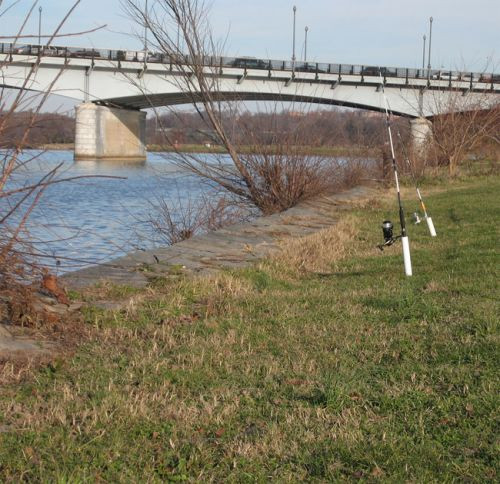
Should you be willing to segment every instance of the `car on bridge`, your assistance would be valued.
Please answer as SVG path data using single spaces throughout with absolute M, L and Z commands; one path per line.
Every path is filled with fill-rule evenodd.
M 302 72 L 321 73 L 326 73 L 327 71 L 319 68 L 317 63 L 301 63 L 297 65 L 296 65 L 294 70 L 297 72 Z
M 70 57 L 81 58 L 101 58 L 101 53 L 98 51 L 94 49 L 84 49 L 74 50 L 68 49 L 68 54 Z
M 362 68 L 360 74 L 363 76 L 374 76 L 378 77 L 380 75 L 384 77 L 396 77 L 397 73 L 395 69 L 391 69 L 386 67 L 371 66 L 367 66 Z
M 230 62 L 230 66 L 235 67 L 249 69 L 268 69 L 270 64 L 264 60 L 250 57 L 239 57 L 241 58 L 236 58 Z
M 500 83 L 500 75 L 485 74 L 481 74 L 479 77 L 479 82 L 492 83 Z
M 460 76 L 456 73 L 451 71 L 439 71 L 439 72 L 432 74 L 431 78 L 437 80 L 460 80 Z
M 45 56 L 65 56 L 66 52 L 66 48 L 62 47 L 52 46 L 24 45 L 14 49 L 14 53 L 18 54 L 37 55 L 41 52 Z

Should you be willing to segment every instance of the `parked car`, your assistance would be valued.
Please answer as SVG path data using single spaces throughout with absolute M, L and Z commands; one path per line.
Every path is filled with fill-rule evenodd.
M 244 68 L 253 69 L 266 69 L 269 67 L 269 63 L 261 59 L 254 58 L 248 57 L 240 57 L 242 58 L 237 58 L 232 61 L 231 64 L 232 67 Z

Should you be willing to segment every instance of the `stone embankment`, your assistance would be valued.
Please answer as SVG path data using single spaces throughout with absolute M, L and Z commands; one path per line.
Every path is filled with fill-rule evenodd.
M 187 273 L 209 273 L 221 268 L 237 268 L 246 266 L 268 255 L 278 249 L 279 241 L 289 237 L 302 237 L 336 224 L 341 216 L 342 211 L 352 207 L 353 203 L 373 197 L 375 189 L 365 186 L 361 186 L 342 193 L 321 197 L 305 202 L 282 213 L 259 218 L 251 222 L 239 224 L 189 239 L 167 247 L 134 252 L 105 264 L 94 266 L 70 273 L 64 276 L 64 282 L 70 289 L 79 289 L 93 285 L 99 282 L 107 282 L 136 287 L 145 286 L 150 278 L 171 274 L 173 268 L 182 269 Z

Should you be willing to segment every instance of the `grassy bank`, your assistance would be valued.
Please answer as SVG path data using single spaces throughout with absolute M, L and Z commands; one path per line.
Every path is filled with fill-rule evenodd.
M 89 309 L 86 315 L 92 338 L 70 359 L 57 361 L 22 382 L 0 388 L 0 474 L 3 480 L 86 481 L 146 481 L 191 480 L 246 482 L 342 480 L 436 482 L 464 481 L 491 482 L 497 480 L 498 311 L 498 198 L 500 178 L 496 176 L 456 183 L 427 197 L 439 238 L 430 239 L 423 224 L 409 228 L 415 277 L 404 278 L 400 245 L 381 253 L 373 247 L 381 240 L 380 222 L 387 217 L 397 218 L 393 196 L 349 214 L 340 227 L 285 246 L 285 254 L 251 269 L 190 281 L 177 276 L 156 281 L 146 292 L 125 288 L 100 288 L 114 298 L 133 297 L 124 311 Z M 417 207 L 411 191 L 412 202 L 405 204 L 408 213 Z
M 316 147 L 303 147 L 303 152 L 306 153 L 319 156 L 359 156 L 363 157 L 368 156 L 374 156 L 378 153 L 372 148 L 360 147 L 322 146 Z M 181 153 L 205 153 L 222 154 L 227 152 L 222 146 L 212 145 L 209 147 L 203 144 L 183 144 L 178 146 L 177 151 Z M 74 144 L 70 143 L 65 144 L 61 143 L 54 143 L 52 144 L 44 144 L 34 148 L 46 151 L 57 150 L 69 151 L 74 149 Z M 173 147 L 165 145 L 149 144 L 147 147 L 148 152 L 152 152 L 167 153 L 175 151 Z M 246 154 L 254 152 L 254 148 L 250 146 L 242 146 L 240 149 L 241 152 Z
M 305 146 L 300 149 L 304 153 L 320 156 L 373 156 L 376 152 L 374 148 L 358 147 L 326 146 L 317 146 L 311 147 Z M 202 144 L 183 144 L 178 146 L 177 150 L 182 153 L 211 153 L 220 154 L 227 153 L 224 147 L 219 145 L 212 145 L 208 147 Z M 153 152 L 174 152 L 173 147 L 162 145 L 149 144 L 148 151 Z M 255 152 L 255 146 L 241 146 L 238 150 L 242 153 L 247 154 Z

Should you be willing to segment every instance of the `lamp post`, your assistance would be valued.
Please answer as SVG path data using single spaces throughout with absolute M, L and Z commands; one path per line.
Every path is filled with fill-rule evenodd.
M 41 45 L 41 31 L 42 13 L 42 6 L 40 6 L 39 9 L 39 17 L 38 34 L 38 45 Z
M 306 25 L 305 30 L 305 35 L 304 52 L 304 62 L 307 62 L 307 49 L 308 31 L 309 29 Z
M 430 17 L 429 22 L 430 25 L 429 30 L 429 40 L 428 59 L 428 66 L 427 66 L 429 73 L 428 71 L 428 76 L 430 76 L 431 62 L 431 49 L 432 35 L 432 31 L 433 17 Z
M 292 57 L 292 74 L 294 74 L 295 68 L 295 64 L 296 58 L 295 51 L 296 31 L 296 13 L 297 7 L 293 5 L 293 36 Z
M 145 59 L 146 61 L 147 53 L 147 41 L 148 21 L 148 0 L 145 0 L 145 8 L 144 27 L 144 51 Z
M 422 70 L 426 69 L 425 68 L 425 62 L 426 44 L 426 36 L 424 33 L 423 38 L 423 53 Z

